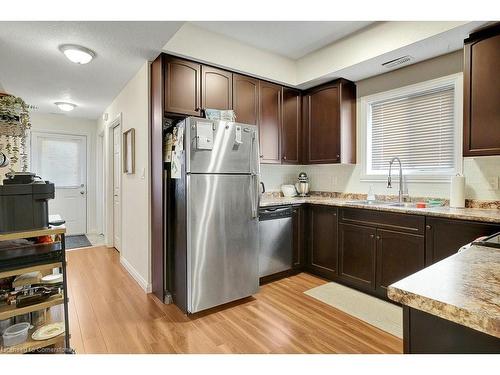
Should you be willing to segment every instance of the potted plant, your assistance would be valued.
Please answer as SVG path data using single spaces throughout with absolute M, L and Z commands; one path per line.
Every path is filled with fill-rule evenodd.
M 0 93 L 0 152 L 3 152 L 10 160 L 10 171 L 13 173 L 20 160 L 22 171 L 26 172 L 28 168 L 28 156 L 26 152 L 26 141 L 29 129 L 31 128 L 30 117 L 29 113 L 34 107 L 25 103 L 22 98 L 9 95 L 4 93 Z

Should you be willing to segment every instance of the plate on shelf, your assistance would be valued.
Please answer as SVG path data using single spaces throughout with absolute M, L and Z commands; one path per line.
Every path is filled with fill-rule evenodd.
M 55 337 L 65 332 L 65 327 L 64 322 L 56 322 L 58 323 L 53 323 L 45 325 L 36 330 L 32 335 L 32 339 L 37 341 L 42 340 L 47 340 Z
M 44 276 L 41 278 L 41 282 L 46 284 L 59 283 L 63 281 L 63 275 L 61 274 L 50 274 L 45 276 Z

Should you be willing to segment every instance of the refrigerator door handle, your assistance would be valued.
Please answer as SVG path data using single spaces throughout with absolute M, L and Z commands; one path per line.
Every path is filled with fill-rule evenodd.
M 256 166 L 257 160 L 254 156 L 255 156 L 257 148 L 256 147 L 256 133 L 254 130 L 252 133 L 250 153 L 251 172 L 254 185 L 253 183 L 254 193 L 252 199 L 252 218 L 257 220 L 259 211 L 260 201 L 260 195 L 259 191 L 260 183 L 259 175 L 257 171 L 259 166 Z
M 257 220 L 258 216 L 258 211 L 260 203 L 259 185 L 259 180 L 258 175 L 254 174 L 252 174 L 253 183 L 253 187 L 252 208 L 252 218 Z

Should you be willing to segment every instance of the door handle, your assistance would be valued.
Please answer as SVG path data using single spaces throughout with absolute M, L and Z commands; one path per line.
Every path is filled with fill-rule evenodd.
M 254 192 L 252 200 L 252 218 L 254 219 L 258 218 L 258 213 L 260 202 L 259 185 L 260 187 L 259 179 L 257 174 L 253 174 L 251 178 L 255 181 L 254 182 L 253 186 Z
M 83 195 L 86 193 L 84 191 L 80 191 L 80 194 Z

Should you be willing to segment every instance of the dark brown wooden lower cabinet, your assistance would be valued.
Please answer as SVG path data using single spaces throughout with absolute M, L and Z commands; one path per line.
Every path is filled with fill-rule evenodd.
M 404 306 L 403 309 L 403 345 L 405 354 L 500 354 L 500 339 L 473 329 L 419 310 Z
M 377 241 L 376 247 L 377 259 L 376 284 L 377 292 L 382 297 L 387 297 L 387 287 L 393 283 L 424 268 L 425 264 L 425 248 L 424 237 L 422 236 L 386 230 L 377 229 L 376 237 Z
M 320 206 L 312 206 L 309 210 L 309 232 L 310 234 L 308 267 L 313 273 L 326 278 L 332 279 L 336 277 L 337 263 L 337 224 L 338 220 L 337 213 L 337 208 Z
M 292 268 L 296 270 L 300 270 L 304 267 L 305 263 L 305 214 L 306 216 L 305 208 L 301 206 L 291 208 L 292 210 L 293 240 L 292 243 L 293 248 L 292 259 Z
M 484 223 L 438 218 L 426 217 L 426 265 L 430 265 L 456 253 L 460 247 L 467 244 L 481 236 L 487 236 L 500 231 L 500 225 Z
M 376 243 L 375 239 L 376 229 L 369 227 L 350 224 L 339 224 L 339 278 L 348 283 L 363 289 L 375 290 L 376 258 Z

